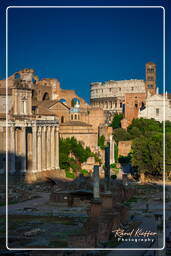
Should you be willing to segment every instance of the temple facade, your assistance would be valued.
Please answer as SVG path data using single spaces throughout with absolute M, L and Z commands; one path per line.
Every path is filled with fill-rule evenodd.
M 7 84 L 8 88 L 7 93 L 8 93 L 7 98 L 4 92 L 6 83 L 1 83 L 0 94 L 0 99 L 6 99 L 8 104 L 7 105 L 5 100 L 2 100 L 0 111 L 0 172 L 2 175 L 7 169 L 9 174 L 17 174 L 19 175 L 24 174 L 26 179 L 29 181 L 36 179 L 37 176 L 41 177 L 42 172 L 59 170 L 59 121 L 55 115 L 45 110 L 40 113 L 42 114 L 37 114 L 33 112 L 32 97 L 32 87 L 33 69 L 25 69 L 20 72 L 20 77 L 14 77 L 12 83 L 11 79 L 7 80 Z

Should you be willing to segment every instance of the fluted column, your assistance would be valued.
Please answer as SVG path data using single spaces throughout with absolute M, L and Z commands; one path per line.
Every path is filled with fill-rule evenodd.
M 55 127 L 56 132 L 55 137 L 56 140 L 54 141 L 56 142 L 55 145 L 55 168 L 58 169 L 59 169 L 59 127 Z
M 25 174 L 26 170 L 26 128 L 24 127 L 23 126 L 21 135 L 22 137 L 21 141 L 22 145 L 22 153 L 21 158 L 22 156 L 21 163 L 21 172 L 24 172 Z
M 16 172 L 15 167 L 15 154 L 16 156 L 15 147 L 15 127 L 10 127 L 10 138 L 9 136 L 10 140 L 10 170 L 9 170 L 11 174 L 15 173 Z
M 33 153 L 32 150 L 32 133 L 29 132 L 27 135 L 27 172 L 32 172 L 32 167 L 33 169 L 32 164 L 32 156 L 33 158 L 32 153 Z
M 51 128 L 49 125 L 47 128 L 47 170 L 50 170 L 51 168 Z
M 46 143 L 46 127 L 45 125 L 42 129 L 42 170 L 46 170 L 47 169 L 46 158 L 47 158 L 46 151 L 47 150 Z
M 40 127 L 42 126 L 38 127 L 38 131 L 37 144 L 37 151 L 38 157 L 37 155 L 38 163 L 38 172 L 41 172 L 42 168 L 42 146 L 41 139 L 42 131 L 42 127 Z
M 53 125 L 51 128 L 51 168 L 52 170 L 55 169 L 55 128 Z
M 37 128 L 38 127 L 34 126 L 32 128 L 32 153 L 33 151 L 32 156 L 32 170 L 33 172 L 37 172 Z

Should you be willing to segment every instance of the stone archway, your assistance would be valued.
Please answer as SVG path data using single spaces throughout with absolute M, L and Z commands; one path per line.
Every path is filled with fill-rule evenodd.
M 42 98 L 42 101 L 49 100 L 50 100 L 49 94 L 46 92 L 45 92 Z

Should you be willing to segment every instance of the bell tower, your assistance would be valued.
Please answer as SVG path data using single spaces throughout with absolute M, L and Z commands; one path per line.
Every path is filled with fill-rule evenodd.
M 146 65 L 146 82 L 145 80 L 146 93 L 150 92 L 153 96 L 156 92 L 156 64 L 152 63 L 153 62 L 148 62 Z

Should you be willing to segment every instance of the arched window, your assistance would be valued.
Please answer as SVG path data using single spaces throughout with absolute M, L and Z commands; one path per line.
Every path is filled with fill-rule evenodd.
M 77 120 L 77 115 L 75 113 L 75 120 Z
M 20 74 L 18 73 L 15 74 L 15 79 L 20 79 Z
M 64 116 L 62 116 L 61 119 L 61 123 L 64 123 Z
M 48 92 L 44 93 L 42 100 L 44 101 L 45 100 L 49 100 L 50 98 L 48 93 L 46 93 Z
M 73 113 L 71 116 L 71 120 L 73 120 Z

